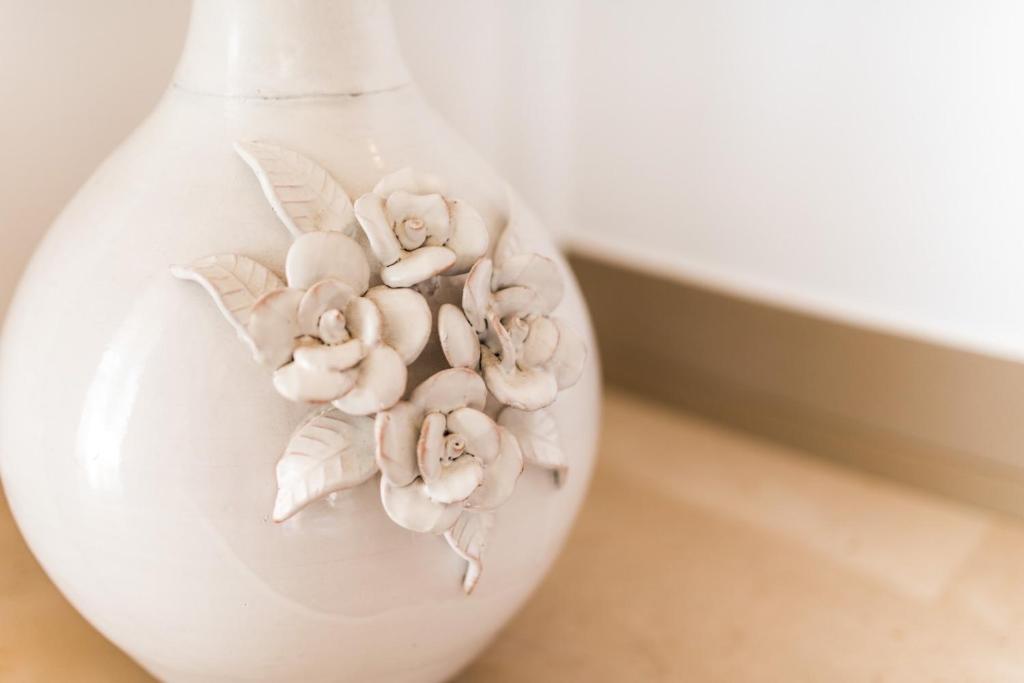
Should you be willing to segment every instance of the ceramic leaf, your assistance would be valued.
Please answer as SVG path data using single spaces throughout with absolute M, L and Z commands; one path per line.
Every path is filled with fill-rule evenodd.
M 560 442 L 557 424 L 552 414 L 547 410 L 525 411 L 510 407 L 503 410 L 497 420 L 498 424 L 506 428 L 517 438 L 526 462 L 552 471 L 557 485 L 564 485 L 568 469 L 568 463 Z
M 314 231 L 341 231 L 351 236 L 355 234 L 353 207 L 348 195 L 323 167 L 299 153 L 270 143 L 254 141 L 236 143 L 236 150 L 255 173 L 266 196 L 278 217 L 295 237 Z
M 493 261 L 497 264 L 503 264 L 508 258 L 525 252 L 526 250 L 521 230 L 518 229 L 516 223 L 511 219 L 502 232 L 496 243 L 493 256 Z
M 506 200 L 509 210 L 508 218 L 496 241 L 493 256 L 494 263 L 499 266 L 510 257 L 530 252 L 545 252 L 545 241 L 537 236 L 545 234 L 546 229 L 514 193 L 508 192 Z
M 373 419 L 350 416 L 332 408 L 315 412 L 294 432 L 283 455 L 277 465 L 278 491 L 273 514 L 274 522 L 286 520 L 308 504 L 328 494 L 356 486 L 366 481 L 377 472 L 373 441 Z
M 554 310 L 564 296 L 564 281 L 555 262 L 548 258 L 534 253 L 526 253 L 508 257 L 495 268 L 493 275 L 493 287 L 497 290 L 525 288 L 532 294 L 527 298 L 537 310 L 533 311 L 523 310 L 517 312 L 524 313 L 532 312 L 546 314 Z
M 445 533 L 445 538 L 456 553 L 466 560 L 468 564 L 463 583 L 463 589 L 467 595 L 472 593 L 478 582 L 482 571 L 482 553 L 486 545 L 488 535 L 494 524 L 494 516 L 490 513 L 476 513 L 464 512 L 455 523 L 453 527 Z
M 218 307 L 235 328 L 240 337 L 252 347 L 253 343 L 247 328 L 255 302 L 267 293 L 283 288 L 284 284 L 278 276 L 266 267 L 247 257 L 233 254 L 223 254 L 203 258 L 189 266 L 175 266 L 170 269 L 176 277 L 197 282 L 210 293 Z
M 546 366 L 554 373 L 560 390 L 575 385 L 582 375 L 587 355 L 587 347 L 581 335 L 561 318 L 552 319 L 558 330 L 558 343 Z

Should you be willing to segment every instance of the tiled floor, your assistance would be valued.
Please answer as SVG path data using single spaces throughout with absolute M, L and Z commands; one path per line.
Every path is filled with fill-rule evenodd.
M 854 472 L 613 391 L 607 397 L 602 455 L 590 496 L 564 554 L 540 591 L 491 648 L 459 679 L 461 683 L 517 681 L 956 681 L 1024 681 L 1024 524 Z M 137 681 L 144 675 L 82 621 L 45 579 L 5 515 L 0 532 L 0 678 L 7 680 Z

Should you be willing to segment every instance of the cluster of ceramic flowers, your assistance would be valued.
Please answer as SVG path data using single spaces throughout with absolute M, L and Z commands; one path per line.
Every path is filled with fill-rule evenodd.
M 382 506 L 394 522 L 415 532 L 443 534 L 453 549 L 470 563 L 463 585 L 470 592 L 481 574 L 480 556 L 495 510 L 511 496 L 526 462 L 552 469 L 559 479 L 566 469 L 553 418 L 546 410 L 560 390 L 575 384 L 582 372 L 587 351 L 580 336 L 552 314 L 563 296 L 562 278 L 554 262 L 537 254 L 504 254 L 496 261 L 487 257 L 490 235 L 481 216 L 463 201 L 448 197 L 437 180 L 406 169 L 387 176 L 354 203 L 322 167 L 296 152 L 266 143 L 238 144 L 239 155 L 253 168 L 276 214 L 296 237 L 285 259 L 285 279 L 244 255 L 214 255 L 172 272 L 203 285 L 252 350 L 255 360 L 271 370 L 273 385 L 284 398 L 318 406 L 293 435 L 277 467 L 278 490 L 273 519 L 283 521 L 320 497 L 367 482 L 380 471 Z M 438 342 L 450 367 L 435 373 L 413 389 L 407 386 L 408 367 L 417 361 L 431 337 L 436 309 Z M 461 300 L 441 302 L 432 296 L 441 277 L 462 280 Z

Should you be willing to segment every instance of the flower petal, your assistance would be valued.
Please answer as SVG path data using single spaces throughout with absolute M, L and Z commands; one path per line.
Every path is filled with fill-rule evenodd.
M 555 262 L 538 254 L 520 254 L 505 259 L 499 267 L 495 269 L 493 284 L 495 291 L 518 286 L 525 287 L 535 292 L 538 298 L 536 313 L 546 314 L 554 310 L 564 295 L 564 286 L 562 277 Z
M 294 353 L 295 363 L 307 370 L 318 371 L 336 371 L 347 370 L 359 362 L 365 356 L 365 346 L 359 339 L 353 339 L 347 342 L 337 345 L 311 344 L 299 346 Z
M 487 346 L 493 351 L 496 346 L 501 355 L 499 361 L 502 371 L 509 373 L 513 372 L 517 366 L 517 352 L 510 331 L 504 326 L 496 313 L 492 312 L 488 316 L 488 329 L 486 337 Z M 522 323 L 522 319 L 515 319 L 512 321 Z
M 361 340 L 364 345 L 369 348 L 377 345 L 381 339 L 383 323 L 381 312 L 372 301 L 364 297 L 355 297 L 349 303 L 345 311 L 348 332 L 355 338 Z
M 369 415 L 391 407 L 399 400 L 404 392 L 407 376 L 406 366 L 396 351 L 386 346 L 378 346 L 370 351 L 358 367 L 358 373 L 355 386 L 347 393 L 334 401 L 335 407 L 351 415 Z
M 520 447 L 515 437 L 504 428 L 499 428 L 500 443 L 498 458 L 485 468 L 483 484 L 464 502 L 467 510 L 493 510 L 506 502 L 513 492 L 517 481 L 523 470 L 524 462 Z
M 432 246 L 443 246 L 451 235 L 451 221 L 447 204 L 441 194 L 413 194 L 403 190 L 392 192 L 388 197 L 385 204 L 385 211 L 393 226 L 399 226 L 408 219 L 420 219 L 426 229 L 426 244 Z
M 498 426 L 487 414 L 472 408 L 460 408 L 449 414 L 447 418 L 447 430 L 452 433 L 460 435 L 466 442 L 466 451 L 480 459 L 485 465 L 489 465 L 498 454 L 499 442 Z
M 289 286 L 304 289 L 309 288 L 319 281 L 327 279 L 337 279 L 350 286 L 357 295 L 366 291 L 369 281 L 369 266 L 362 248 L 351 238 L 339 232 L 330 232 L 309 232 L 298 238 L 289 249 L 286 260 L 286 273 Z
M 319 333 L 319 322 L 322 315 L 329 310 L 335 310 L 344 311 L 347 304 L 356 295 L 354 291 L 348 284 L 336 279 L 327 279 L 315 283 L 308 289 L 298 305 L 298 322 L 302 334 L 316 337 Z
M 538 233 L 544 232 L 538 220 L 517 201 L 510 211 L 504 228 L 497 237 L 492 257 L 496 264 L 502 263 L 510 257 L 530 251 L 530 245 Z
M 278 369 L 273 376 L 273 384 L 280 394 L 289 400 L 321 403 L 333 400 L 349 391 L 355 384 L 356 372 L 352 370 L 342 372 L 326 370 L 314 370 L 293 362 Z
M 385 210 L 384 198 L 378 194 L 370 193 L 359 197 L 355 203 L 354 208 L 356 218 L 366 236 L 371 249 L 379 261 L 384 265 L 389 265 L 398 261 L 401 254 L 401 247 L 395 234 L 392 223 Z
M 439 502 L 451 503 L 464 500 L 481 484 L 483 475 L 483 463 L 462 449 L 451 451 L 451 436 L 446 436 L 446 417 L 438 412 L 428 414 L 423 423 L 417 447 L 417 460 L 422 478 L 426 484 L 431 497 Z
M 412 403 L 400 401 L 391 408 L 377 413 L 375 425 L 376 457 L 378 465 L 386 478 L 396 486 L 405 486 L 411 483 L 419 474 L 416 451 L 418 437 L 423 413 L 421 409 Z
M 480 345 L 476 334 L 463 313 L 457 306 L 450 304 L 443 304 L 440 308 L 438 314 L 438 328 L 440 341 L 443 352 L 449 364 L 453 367 L 476 368 L 480 359 Z
M 382 178 L 372 190 L 376 194 L 385 197 L 396 191 L 405 191 L 418 194 L 429 194 L 433 193 L 444 194 L 442 185 L 439 179 L 434 175 L 415 171 L 409 167 L 405 167 Z
M 254 357 L 258 363 L 276 369 L 290 360 L 297 338 L 301 333 L 297 315 L 299 304 L 304 294 L 302 290 L 291 288 L 284 288 L 269 292 L 258 299 L 253 305 L 247 328 L 253 343 Z
M 544 297 L 540 296 L 536 290 L 522 286 L 516 286 L 502 289 L 495 293 L 492 300 L 492 312 L 500 318 L 511 316 L 527 317 L 537 315 L 547 315 L 549 309 Z
M 476 210 L 461 200 L 452 200 L 451 205 L 451 212 L 452 220 L 451 237 L 445 245 L 456 254 L 456 261 L 445 274 L 453 275 L 468 272 L 475 262 L 486 253 L 489 246 L 490 236 L 483 219 Z
M 429 340 L 432 324 L 432 318 L 430 308 L 424 297 L 419 293 L 410 289 L 392 289 L 385 286 L 377 286 L 369 290 L 365 296 L 375 304 L 380 311 L 383 318 L 382 338 L 384 343 L 395 349 L 408 366 L 417 359 Z
M 443 503 L 457 503 L 465 500 L 480 487 L 484 479 L 484 469 L 480 461 L 470 455 L 464 455 L 450 464 L 443 467 L 439 475 L 435 480 L 426 482 L 428 495 L 435 501 Z
M 431 499 L 427 492 L 426 486 L 422 480 L 417 479 L 407 486 L 399 487 L 391 484 L 385 476 L 381 479 L 381 496 L 384 509 L 394 522 L 407 529 L 422 533 L 442 534 L 454 525 L 461 512 L 461 507 L 437 502 Z
M 425 417 L 422 424 L 417 445 L 417 461 L 420 473 L 424 480 L 429 484 L 440 476 L 442 468 L 442 459 L 445 453 L 445 434 L 446 420 L 444 415 L 438 412 L 430 412 Z
M 425 410 L 447 413 L 463 407 L 472 407 L 479 410 L 483 410 L 486 400 L 486 387 L 483 380 L 476 372 L 463 368 L 453 368 L 435 373 L 413 390 L 411 400 Z
M 404 252 L 400 260 L 382 269 L 381 274 L 382 281 L 389 287 L 410 287 L 443 272 L 449 268 L 455 260 L 455 253 L 445 247 L 437 246 L 425 246 L 410 252 Z
M 486 318 L 491 305 L 492 293 L 491 285 L 493 269 L 493 262 L 486 257 L 476 262 L 470 270 L 463 289 L 462 304 L 463 310 L 467 319 L 478 334 L 482 334 L 487 328 Z
M 521 367 L 530 368 L 543 365 L 549 361 L 554 354 L 560 338 L 558 325 L 551 319 L 545 316 L 541 316 L 534 319 L 530 324 L 528 334 L 522 346 L 522 351 L 517 361 Z
M 545 366 L 555 375 L 559 389 L 563 389 L 573 386 L 580 378 L 584 369 L 587 356 L 587 347 L 581 335 L 564 321 L 556 318 L 552 319 L 559 331 L 559 341 L 552 357 Z
M 538 368 L 527 370 L 518 369 L 506 370 L 501 367 L 501 362 L 489 349 L 485 348 L 482 351 L 482 368 L 487 387 L 497 400 L 504 404 L 523 410 L 535 410 L 545 407 L 553 402 L 557 395 L 558 386 L 554 373 Z

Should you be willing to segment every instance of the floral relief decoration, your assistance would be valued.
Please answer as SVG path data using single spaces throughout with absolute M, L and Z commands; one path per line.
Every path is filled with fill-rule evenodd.
M 512 228 L 507 226 L 491 257 L 489 232 L 481 215 L 463 200 L 450 197 L 438 179 L 406 168 L 386 176 L 354 202 L 322 166 L 297 152 L 266 142 L 237 143 L 238 154 L 251 167 L 275 214 L 295 238 L 285 257 L 284 276 L 241 254 L 217 254 L 171 270 L 175 276 L 202 284 L 260 365 L 268 369 L 273 387 L 286 400 L 310 405 L 312 411 L 295 430 L 277 464 L 273 521 L 282 523 L 324 496 L 369 483 L 379 472 L 382 508 L 395 523 L 410 531 L 442 536 L 467 565 L 462 588 L 470 594 L 481 576 L 483 551 L 496 520 L 495 511 L 511 497 L 526 464 L 552 471 L 557 484 L 564 483 L 568 468 L 554 417 L 546 408 L 581 376 L 587 352 L 582 337 L 554 313 L 564 293 L 558 265 L 541 255 L 521 251 Z M 413 388 L 408 387 L 408 367 L 419 360 L 434 327 L 435 310 L 439 343 L 448 365 Z M 441 300 L 438 291 L 461 291 L 454 301 Z M 451 279 L 456 287 L 438 288 L 441 279 Z

